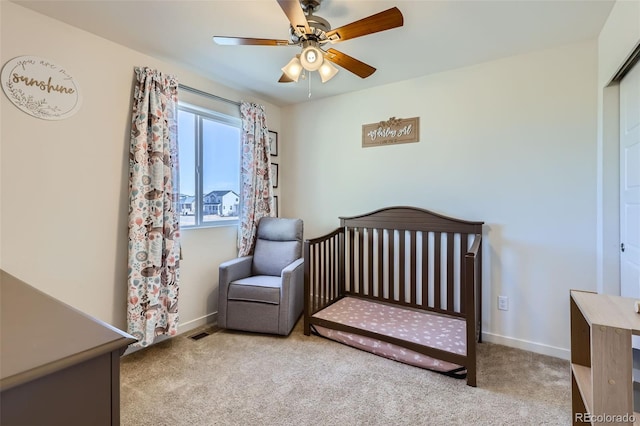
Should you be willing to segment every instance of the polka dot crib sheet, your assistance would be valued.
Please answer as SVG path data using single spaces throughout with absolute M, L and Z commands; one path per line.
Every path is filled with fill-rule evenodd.
M 466 352 L 466 325 L 465 320 L 402 308 L 351 297 L 345 297 L 313 315 L 314 317 L 331 321 L 422 345 L 465 356 Z M 315 332 L 329 339 L 391 359 L 412 365 L 442 372 L 448 372 L 460 369 L 459 365 L 433 358 L 406 348 L 376 339 L 314 325 Z

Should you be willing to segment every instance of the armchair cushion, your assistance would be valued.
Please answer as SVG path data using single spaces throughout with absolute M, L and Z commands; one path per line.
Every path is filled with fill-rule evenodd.
M 230 300 L 238 300 L 252 302 L 259 302 L 272 304 L 276 305 L 280 303 L 281 283 L 283 282 L 279 276 L 269 276 L 257 275 L 235 281 L 230 284 L 227 298 Z
M 291 219 L 273 218 L 265 217 L 260 220 L 257 232 L 257 239 L 253 256 L 253 266 L 252 271 L 254 275 L 261 275 L 280 276 L 282 269 L 296 260 L 301 257 L 302 247 L 302 238 L 303 228 L 302 221 L 298 219 Z

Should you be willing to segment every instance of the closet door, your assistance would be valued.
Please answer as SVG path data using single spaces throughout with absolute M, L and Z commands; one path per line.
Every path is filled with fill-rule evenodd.
M 620 194 L 621 288 L 621 295 L 640 299 L 640 65 L 636 65 L 620 82 Z

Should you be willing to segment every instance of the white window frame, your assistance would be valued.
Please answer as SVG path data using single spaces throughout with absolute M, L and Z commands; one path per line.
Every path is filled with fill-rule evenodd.
M 195 174 L 196 178 L 194 195 L 195 199 L 195 207 L 194 211 L 195 221 L 194 225 L 181 225 L 181 229 L 192 229 L 227 226 L 238 226 L 239 222 L 239 218 L 210 221 L 203 222 L 203 175 L 203 140 L 202 123 L 204 118 L 231 126 L 236 127 L 242 131 L 242 124 L 241 119 L 184 102 L 178 101 L 178 110 L 191 113 L 196 116 L 195 123 Z M 242 205 L 241 186 L 241 177 L 239 173 L 238 177 L 238 185 L 239 211 Z M 241 156 L 242 146 L 241 141 L 239 141 L 238 160 L 241 169 Z M 180 143 L 178 135 L 178 145 Z

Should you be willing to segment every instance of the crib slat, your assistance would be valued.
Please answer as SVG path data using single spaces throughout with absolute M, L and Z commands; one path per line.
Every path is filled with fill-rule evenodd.
M 315 254 L 317 261 L 317 269 L 316 273 L 317 279 L 317 291 L 316 295 L 318 307 L 320 310 L 324 305 L 324 301 L 322 295 L 322 289 L 323 285 L 322 278 L 323 263 L 322 250 L 322 244 L 320 241 L 315 248 Z
M 352 227 L 350 230 L 349 228 L 348 242 L 349 246 L 348 247 L 348 252 L 347 257 L 349 260 L 349 280 L 347 284 L 346 282 L 346 287 L 350 292 L 354 291 L 355 271 L 355 262 L 356 262 L 354 249 L 355 239 L 355 231 Z
M 367 228 L 366 238 L 367 254 L 367 293 L 369 296 L 373 296 L 373 265 L 374 261 L 373 250 L 373 231 L 371 228 Z
M 461 234 L 460 245 L 460 252 L 459 254 L 460 262 L 459 266 L 460 270 L 460 313 L 465 314 L 466 312 L 466 285 L 467 283 L 465 273 L 466 269 L 465 264 L 465 256 L 468 249 L 469 234 Z
M 405 279 L 406 259 L 405 254 L 405 231 L 403 230 L 398 231 L 399 237 L 399 245 L 398 249 L 399 253 L 399 259 L 398 266 L 399 270 L 398 291 L 398 300 L 404 303 L 406 302 L 405 292 L 405 288 L 406 284 Z
M 314 267 L 313 273 L 314 283 L 314 296 L 313 301 L 314 307 L 314 311 L 319 309 L 320 307 L 319 290 L 320 292 L 320 281 L 318 276 L 321 265 L 320 263 L 318 251 L 318 247 L 317 245 L 313 247 Z
M 340 297 L 344 295 L 346 291 L 346 285 L 345 281 L 346 279 L 344 271 L 345 271 L 346 243 L 346 237 L 344 233 L 340 233 L 338 236 L 338 272 L 338 293 L 335 297 Z
M 335 245 L 334 249 L 336 254 L 335 271 L 336 280 L 334 286 L 334 293 L 335 298 L 337 298 L 344 294 L 344 278 L 345 280 L 344 271 L 344 234 L 339 234 L 336 238 L 334 243 Z
M 394 300 L 394 291 L 395 269 L 395 264 L 394 243 L 395 239 L 394 230 L 390 229 L 392 230 L 388 230 L 388 293 L 388 299 Z
M 344 256 L 340 253 L 344 253 L 340 242 L 344 239 L 342 234 L 336 237 L 333 241 L 333 249 L 335 253 L 336 259 L 333 264 L 334 269 L 333 274 L 333 299 L 339 298 L 338 297 L 344 291 L 344 287 L 341 291 L 340 284 L 341 280 L 345 278 L 340 273 L 340 271 L 344 271 L 344 263 L 340 263 L 344 261 Z
M 410 282 L 409 286 L 410 292 L 410 303 L 413 305 L 417 305 L 417 289 L 416 272 L 417 268 L 416 257 L 416 231 L 409 231 L 410 239 L 410 249 L 409 260 Z
M 318 290 L 317 294 L 319 309 L 325 306 L 324 291 L 323 292 L 324 287 L 323 278 L 323 268 L 324 260 L 322 254 L 322 243 L 319 243 L 316 249 L 316 253 L 318 260 L 318 269 L 317 273 L 318 281 Z
M 339 240 L 336 238 L 331 239 L 331 251 L 332 253 L 330 259 L 330 263 L 331 275 L 329 291 L 330 295 L 330 299 L 333 300 L 336 298 L 337 281 L 336 266 L 336 259 L 337 254 L 336 242 Z
M 317 262 L 315 258 L 315 246 L 310 244 L 309 249 L 309 257 L 313 259 L 313 260 L 309 262 L 309 284 L 311 295 L 309 302 L 311 306 L 311 312 L 315 312 L 317 308 L 316 297 L 317 291 L 316 287 L 317 283 L 317 279 L 315 275 L 316 271 Z
M 328 299 L 329 300 L 330 295 L 329 292 L 329 285 L 330 269 L 329 271 L 330 259 L 329 251 L 330 239 L 322 242 L 322 248 L 321 246 L 323 260 L 322 263 L 322 277 L 321 284 L 323 296 L 323 305 L 326 305 Z
M 330 248 L 331 246 L 331 240 L 326 240 L 328 241 L 323 242 L 323 253 L 324 257 L 323 268 L 324 273 L 323 284 L 325 295 L 325 300 L 330 300 L 331 296 L 331 259 L 332 261 Z
M 319 244 L 318 251 L 318 255 L 320 259 L 319 276 L 319 295 L 321 303 L 321 306 L 325 306 L 326 301 L 325 288 L 325 279 L 324 275 L 325 269 L 325 265 L 324 250 L 325 240 Z
M 338 238 L 336 236 L 330 240 L 329 244 L 330 250 L 330 275 L 329 279 L 328 288 L 329 296 L 330 300 L 335 300 L 337 293 L 336 288 L 337 290 L 337 276 L 336 272 L 337 266 L 337 255 L 336 242 Z
M 453 266 L 454 252 L 454 234 L 450 232 L 446 234 L 447 236 L 447 256 L 446 260 L 447 268 L 447 311 L 454 311 L 454 272 Z
M 304 334 L 308 336 L 310 333 L 310 323 L 309 318 L 311 314 L 313 307 L 311 303 L 312 294 L 311 285 L 311 266 L 312 262 L 310 260 L 310 243 L 306 240 L 303 247 L 304 253 L 304 259 L 305 259 L 303 267 L 304 271 L 304 287 L 305 295 L 303 303 L 304 305 Z
M 364 229 L 359 227 L 358 232 L 358 277 L 357 294 L 364 294 L 364 240 L 363 242 L 364 236 Z
M 430 306 L 429 293 L 429 232 L 423 232 L 422 235 L 422 306 L 426 308 L 426 307 Z
M 339 262 L 336 260 L 339 259 L 339 236 L 336 236 L 332 241 L 333 256 L 332 257 L 332 278 L 331 295 L 331 299 L 333 300 L 338 297 L 339 291 Z
M 383 282 L 384 284 L 383 275 L 383 244 L 384 234 L 383 236 L 384 231 L 379 228 L 376 229 L 377 237 L 377 249 L 378 247 L 377 256 L 378 261 L 377 270 L 377 282 L 378 292 L 377 297 L 382 298 L 383 294 Z
M 329 279 L 330 275 L 330 258 L 331 260 L 329 249 L 330 241 L 324 241 L 323 244 L 324 261 L 323 262 L 323 277 L 322 281 L 323 285 L 323 289 L 325 300 L 330 300 L 330 283 Z
M 331 293 L 329 290 L 331 287 L 330 277 L 331 275 L 331 255 L 330 250 L 331 244 L 331 240 L 327 240 L 322 243 L 322 257 L 323 255 L 322 263 L 322 286 L 325 303 L 331 297 Z
M 442 239 L 441 236 L 441 232 L 434 232 L 434 307 L 438 309 L 442 309 L 441 294 L 441 243 Z

